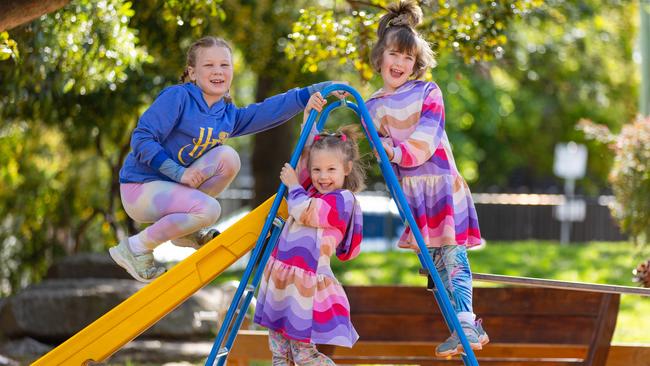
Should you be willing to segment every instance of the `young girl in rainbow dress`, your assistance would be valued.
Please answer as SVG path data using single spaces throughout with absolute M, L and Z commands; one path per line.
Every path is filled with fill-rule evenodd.
M 381 74 L 383 87 L 372 95 L 366 103 L 374 123 L 382 137 L 383 147 L 392 163 L 410 208 L 424 239 L 437 271 L 441 278 L 472 349 L 481 349 L 489 340 L 487 333 L 483 330 L 481 320 L 477 321 L 472 308 L 472 278 L 466 249 L 481 244 L 481 239 L 477 215 L 469 188 L 456 168 L 450 143 L 445 130 L 445 115 L 442 91 L 436 83 L 418 80 L 435 64 L 431 47 L 414 29 L 422 21 L 422 11 L 415 1 L 401 1 L 388 6 L 388 13 L 381 17 L 378 29 L 378 40 L 372 49 L 371 62 L 375 70 Z M 443 357 L 458 354 L 463 350 L 458 337 L 455 333 L 436 348 L 436 354 Z M 419 250 L 411 231 L 407 226 L 397 246 Z
M 333 275 L 330 265 L 330 257 L 335 254 L 341 260 L 349 260 L 359 255 L 362 232 L 362 213 L 353 193 L 363 189 L 364 172 L 359 161 L 356 130 L 345 126 L 338 133 L 311 135 L 308 141 L 313 142 L 306 149 L 298 165 L 298 174 L 286 163 L 279 176 L 288 189 L 289 217 L 264 272 L 258 295 L 254 322 L 269 328 L 269 345 L 273 355 L 273 365 L 334 365 L 333 361 L 316 349 L 316 343 L 351 347 L 359 337 L 350 320 L 349 302 L 341 285 Z M 305 112 L 305 119 L 311 109 L 321 110 L 326 101 L 318 92 L 311 97 Z

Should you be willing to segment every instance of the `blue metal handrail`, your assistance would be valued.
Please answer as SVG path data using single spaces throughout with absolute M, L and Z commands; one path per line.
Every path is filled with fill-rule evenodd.
M 435 283 L 435 287 L 433 292 L 450 332 L 455 331 L 464 349 L 462 358 L 465 365 L 478 366 L 476 358 L 463 331 L 441 279 L 430 256 L 421 233 L 407 202 L 396 175 L 382 146 L 381 141 L 363 99 L 356 90 L 348 85 L 340 84 L 333 84 L 326 87 L 321 93 L 326 97 L 335 91 L 346 91 L 356 100 L 356 104 L 346 100 L 340 100 L 330 104 L 322 111 L 317 126 L 318 132 L 322 129 L 330 112 L 336 108 L 345 106 L 351 108 L 360 117 L 364 132 L 375 152 L 379 157 L 379 163 L 390 193 L 396 203 L 401 219 L 410 227 L 419 248 L 418 258 Z M 266 239 L 277 214 L 282 199 L 286 192 L 286 186 L 281 184 L 245 271 L 230 308 L 221 327 L 205 366 L 213 366 L 218 357 L 217 366 L 223 366 L 228 353 L 235 339 L 241 320 L 237 319 L 232 327 L 233 318 L 237 309 L 242 306 L 239 316 L 243 318 L 255 288 L 259 285 L 262 273 L 271 252 L 276 244 L 282 225 L 276 227 L 267 243 Z M 290 160 L 290 165 L 295 168 L 315 122 L 318 112 L 311 110 Z M 231 333 L 225 345 L 221 347 L 229 329 Z M 247 287 L 249 292 L 241 304 L 242 295 Z M 254 269 L 256 273 L 251 284 L 249 282 Z

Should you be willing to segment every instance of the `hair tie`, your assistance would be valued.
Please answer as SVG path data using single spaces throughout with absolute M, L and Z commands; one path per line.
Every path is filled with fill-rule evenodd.
M 407 14 L 399 14 L 399 15 L 388 21 L 388 26 L 395 26 L 393 27 L 402 26 L 408 26 L 410 27 L 409 19 Z
M 318 141 L 322 138 L 327 137 L 335 137 L 339 138 L 344 142 L 348 141 L 347 140 L 347 136 L 343 133 L 339 132 L 335 133 L 322 132 L 319 134 L 315 135 L 313 141 Z

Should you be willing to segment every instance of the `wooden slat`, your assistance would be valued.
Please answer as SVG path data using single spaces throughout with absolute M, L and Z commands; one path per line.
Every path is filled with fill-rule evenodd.
M 509 314 L 516 315 L 539 314 L 592 316 L 597 318 L 600 301 L 602 294 L 550 289 L 528 288 L 474 288 L 475 312 L 482 316 L 486 314 Z M 346 286 L 345 290 L 350 302 L 352 314 L 368 313 L 373 314 L 402 314 L 406 312 L 410 314 L 440 314 L 439 308 L 432 293 L 421 287 L 383 286 L 374 287 L 370 290 L 364 286 Z M 481 301 L 488 298 L 490 301 Z
M 479 357 L 480 365 L 531 366 L 531 362 L 525 362 L 521 360 L 558 358 L 563 359 L 582 359 L 586 357 L 587 350 L 585 346 L 565 345 L 521 344 L 501 344 L 492 342 L 475 354 Z M 367 363 L 381 364 L 379 357 L 383 356 L 386 362 L 390 356 L 390 364 L 405 364 L 406 357 L 416 357 L 430 359 L 422 364 L 434 365 L 431 360 L 434 356 L 435 343 L 429 342 L 373 342 L 360 340 L 353 348 L 333 347 L 326 351 L 330 354 L 334 353 L 338 363 L 353 356 L 365 355 Z M 271 360 L 271 354 L 268 348 L 268 331 L 261 331 L 241 330 L 238 334 L 235 344 L 228 358 L 228 363 L 243 366 L 254 360 Z M 650 346 L 611 345 L 606 366 L 650 366 Z M 439 365 L 459 364 L 459 360 L 448 361 L 436 359 Z M 561 362 L 555 364 L 546 362 L 544 366 L 551 366 L 568 365 Z M 567 363 L 574 366 L 576 363 Z M 484 361 L 490 358 L 492 361 Z M 518 359 L 521 361 L 512 361 Z
M 421 287 L 381 286 L 372 286 L 373 290 L 369 291 L 367 286 L 344 286 L 347 295 L 349 300 L 352 313 L 357 314 L 365 313 L 372 314 L 397 314 L 404 313 L 405 309 L 411 314 L 424 314 L 439 313 L 438 307 L 432 294 Z
M 230 352 L 228 358 L 228 362 L 235 359 L 256 360 L 270 360 L 272 356 L 268 344 L 268 331 L 264 330 L 240 330 L 237 335 L 233 348 Z
M 401 358 L 413 357 L 426 358 L 435 358 L 435 347 L 438 342 L 382 342 L 360 341 L 351 348 L 327 346 L 319 346 L 319 351 L 337 358 L 353 357 L 361 355 L 372 358 L 382 357 Z M 525 344 L 491 343 L 476 353 L 477 357 L 484 358 L 543 358 L 580 359 L 584 359 L 587 352 L 586 346 L 572 345 L 555 346 L 540 344 Z
M 474 288 L 474 310 L 483 320 L 492 342 L 476 355 L 482 364 L 521 365 L 528 361 L 532 364 L 552 365 L 583 364 L 597 366 L 605 366 L 609 346 L 615 325 L 620 296 L 614 294 L 546 288 L 525 288 Z M 345 290 L 350 301 L 352 322 L 360 336 L 359 342 L 351 349 L 329 346 L 318 347 L 325 353 L 331 355 L 336 363 L 409 363 L 438 365 L 450 364 L 446 361 L 435 358 L 435 346 L 450 335 L 433 295 L 420 287 L 406 287 L 384 286 L 380 287 L 346 286 Z
M 496 289 L 484 288 L 475 288 L 474 293 L 475 313 L 486 317 L 490 314 L 525 316 L 532 314 L 547 315 L 588 316 L 597 317 L 600 301 L 603 294 L 551 289 L 535 288 L 509 288 Z
M 596 326 L 594 319 L 586 317 L 546 316 L 509 317 L 505 316 L 490 315 L 484 318 L 484 326 L 493 341 L 511 343 L 526 343 L 591 344 L 593 331 Z M 362 340 L 371 341 L 425 341 L 440 342 L 447 338 L 450 333 L 441 316 L 413 315 L 382 315 L 352 314 L 352 321 Z
M 593 333 L 593 339 L 590 344 L 588 356 L 585 361 L 585 365 L 596 366 L 605 366 L 607 361 L 610 344 L 615 329 L 620 299 L 620 294 L 605 294 L 601 302 L 599 320 L 597 323 L 597 327 Z
M 610 348 L 607 361 L 606 366 L 650 366 L 650 345 L 640 346 L 642 345 L 612 345 Z
M 371 359 L 362 357 L 352 357 L 348 358 L 336 358 L 332 360 L 338 364 L 386 364 L 390 365 L 397 364 L 413 364 L 425 366 L 439 366 L 462 365 L 462 360 L 457 358 L 447 359 L 437 359 L 410 357 L 408 358 L 392 358 L 388 357 L 376 358 Z M 515 359 L 509 359 L 507 360 L 498 358 L 490 359 L 479 358 L 478 361 L 482 366 L 528 366 L 536 365 L 543 366 L 575 366 L 582 365 L 582 361 L 573 359 L 569 360 L 547 359 L 523 359 L 519 360 Z

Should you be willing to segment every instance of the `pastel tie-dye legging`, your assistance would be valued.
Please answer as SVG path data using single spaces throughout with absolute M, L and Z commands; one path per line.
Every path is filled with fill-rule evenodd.
M 456 313 L 466 312 L 473 313 L 472 300 L 472 276 L 467 256 L 467 251 L 466 247 L 459 245 L 446 245 L 441 247 L 429 248 L 429 250 L 437 271 L 446 289 Z
M 228 146 L 222 145 L 212 149 L 193 163 L 192 167 L 199 167 L 207 178 L 197 189 L 178 183 L 166 181 L 155 181 L 144 183 L 126 183 L 120 185 L 121 198 L 124 209 L 133 220 L 140 223 L 154 223 L 136 235 L 138 239 L 148 248 L 152 250 L 163 242 L 181 237 L 192 233 L 200 229 L 214 224 L 221 215 L 221 208 L 215 197 L 228 187 L 237 174 L 240 168 L 240 159 L 235 150 Z
M 269 346 L 272 353 L 272 366 L 290 366 L 294 365 L 305 366 L 335 366 L 335 363 L 328 357 L 319 351 L 314 344 L 288 339 L 278 332 L 269 329 Z

